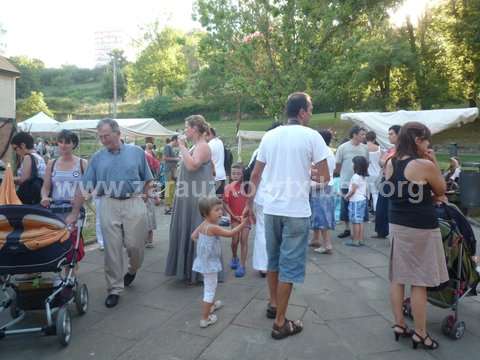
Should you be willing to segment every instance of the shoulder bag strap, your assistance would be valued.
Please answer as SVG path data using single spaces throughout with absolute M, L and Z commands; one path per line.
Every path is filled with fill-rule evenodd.
M 38 177 L 38 170 L 34 155 L 30 153 L 26 155 L 29 155 L 31 159 L 31 170 L 30 179 L 32 179 Z

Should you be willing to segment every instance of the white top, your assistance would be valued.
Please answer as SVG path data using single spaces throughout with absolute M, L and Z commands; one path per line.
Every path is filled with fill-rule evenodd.
M 355 192 L 349 201 L 353 202 L 366 200 L 367 198 L 367 179 L 357 174 L 354 174 L 350 180 L 349 191 L 352 189 L 352 185 L 355 184 L 358 186 Z
M 261 182 L 265 185 L 263 192 L 264 198 L 264 214 L 299 218 L 310 217 L 311 211 L 309 203 L 310 181 L 310 173 L 311 163 L 315 164 L 327 158 L 329 150 L 320 134 L 312 129 L 301 125 L 288 125 L 278 127 L 267 132 L 262 139 L 256 160 L 265 164 Z
M 212 156 L 212 161 L 215 167 L 215 181 L 226 180 L 226 172 L 224 166 L 224 146 L 222 141 L 218 137 L 214 137 L 216 138 L 211 139 L 208 144 L 211 150 Z
M 35 159 L 35 163 L 37 167 L 37 171 L 38 177 L 43 178 L 45 174 L 46 170 L 46 164 L 44 160 L 40 155 L 35 152 L 30 153 Z M 17 170 L 17 174 L 21 177 L 23 173 L 23 165 L 24 163 L 23 160 L 20 166 Z
M 458 166 L 454 171 L 452 175 L 450 176 L 450 180 L 455 181 L 457 181 L 460 176 L 461 170 L 460 166 L 459 168 Z
M 381 173 L 381 168 L 379 162 L 380 159 L 382 154 L 380 147 L 379 147 L 377 151 L 373 152 L 369 152 L 369 156 L 370 164 L 369 162 L 368 172 L 370 176 L 374 177 L 378 177 Z
M 355 156 L 364 156 L 369 163 L 369 154 L 368 149 L 366 144 L 362 144 L 354 145 L 351 140 L 338 147 L 336 154 L 336 163 L 341 164 L 340 177 L 340 185 L 342 189 L 347 189 L 349 185 L 350 180 L 354 173 L 353 168 L 353 163 L 352 161 Z
M 264 202 L 264 196 L 263 192 L 264 192 L 265 185 L 264 181 L 260 181 L 260 183 L 256 192 L 254 201 L 257 205 L 262 206 L 263 206 Z M 248 164 L 249 167 L 258 154 L 259 150 L 259 148 L 257 148 L 253 153 L 250 160 Z

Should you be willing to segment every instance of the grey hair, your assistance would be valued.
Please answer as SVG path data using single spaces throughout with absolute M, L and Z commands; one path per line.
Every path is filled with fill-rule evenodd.
M 105 118 L 100 120 L 97 125 L 96 128 L 98 130 L 105 125 L 109 125 L 113 133 L 114 132 L 115 132 L 119 134 L 121 133 L 120 128 L 118 122 L 113 119 L 109 118 Z

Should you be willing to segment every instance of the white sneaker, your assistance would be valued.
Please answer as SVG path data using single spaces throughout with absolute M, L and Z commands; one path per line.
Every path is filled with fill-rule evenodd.
M 219 309 L 223 307 L 224 304 L 223 303 L 221 300 L 216 300 L 218 301 L 215 301 L 211 308 L 210 313 L 211 314 L 212 314 Z
M 218 319 L 216 315 L 214 314 L 210 314 L 207 320 L 201 319 L 200 322 L 200 327 L 203 328 L 207 328 L 207 327 L 216 323 Z
M 321 246 L 321 247 L 314 249 L 314 251 L 320 254 L 330 254 L 332 253 L 332 249 L 328 249 L 324 247 Z

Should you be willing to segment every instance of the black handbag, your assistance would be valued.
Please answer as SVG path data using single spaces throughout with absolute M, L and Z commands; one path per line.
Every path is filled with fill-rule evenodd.
M 17 195 L 24 205 L 25 204 L 32 205 L 39 204 L 41 200 L 41 191 L 43 184 L 43 179 L 38 176 L 38 171 L 36 162 L 35 158 L 32 154 L 28 154 L 31 158 L 31 171 L 30 178 L 17 187 Z

